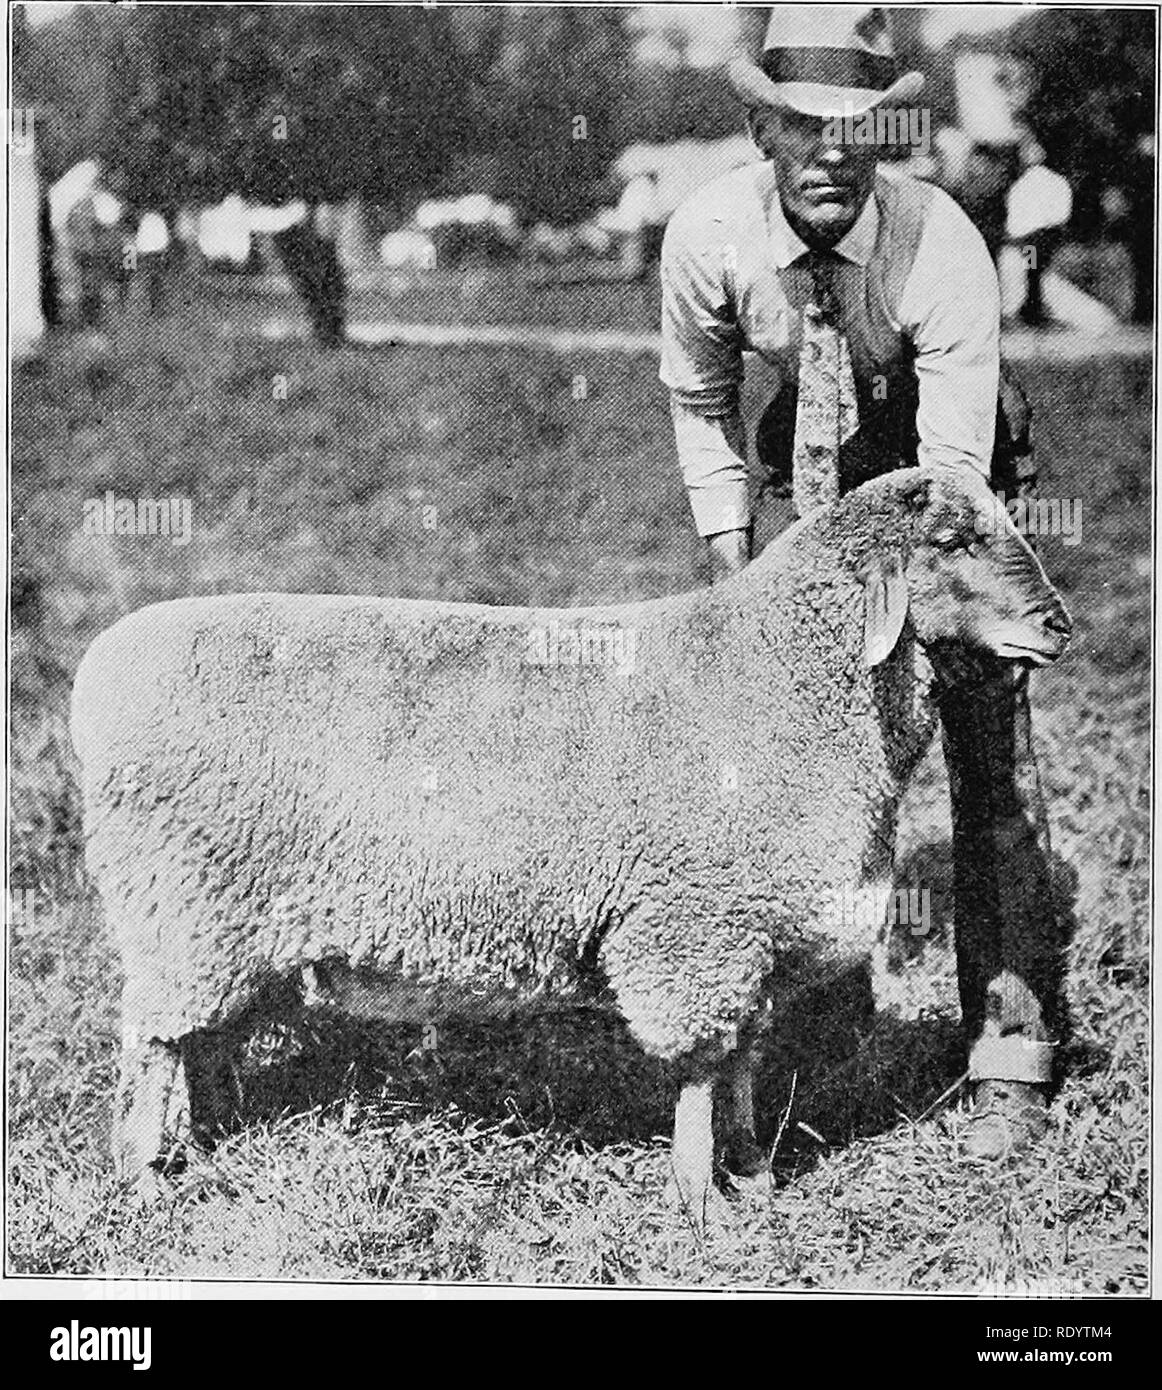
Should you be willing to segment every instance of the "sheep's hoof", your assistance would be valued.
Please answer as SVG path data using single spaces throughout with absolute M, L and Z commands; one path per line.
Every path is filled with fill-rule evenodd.
M 733 1192 L 744 1201 L 762 1202 L 768 1199 L 773 1189 L 773 1182 L 770 1170 L 765 1168 L 763 1172 L 747 1175 L 728 1174 L 728 1180 Z
M 152 1206 L 171 1194 L 172 1188 L 164 1175 L 154 1165 L 149 1165 L 140 1171 L 130 1184 L 129 1194 L 135 1205 Z
M 665 1199 L 668 1205 L 681 1211 L 699 1235 L 703 1235 L 708 1231 L 728 1225 L 733 1217 L 733 1211 L 729 1200 L 712 1182 L 704 1186 L 699 1185 L 692 1191 L 683 1187 L 672 1173 L 665 1188 Z
M 752 1133 L 739 1129 L 731 1134 L 723 1148 L 721 1159 L 725 1180 L 732 1194 L 747 1201 L 762 1201 L 768 1197 L 773 1185 L 769 1156 L 760 1146 Z
M 115 1100 L 112 1149 L 115 1171 L 122 1180 L 135 1181 L 150 1169 L 181 1162 L 181 1143 L 173 1143 L 189 1133 L 189 1116 L 184 1075 L 178 1047 L 156 1040 L 151 1040 L 144 1045 L 127 1047 L 123 1055 L 120 1079 Z
M 159 1155 L 156 1143 L 152 1143 L 143 1135 L 124 1128 L 115 1138 L 113 1149 L 114 1172 L 119 1181 L 135 1186 L 152 1178 L 160 1178 L 170 1173 L 178 1171 L 184 1164 L 184 1153 L 179 1145 L 172 1145 Z
M 179 1140 L 166 1145 L 160 1154 L 133 1141 L 130 1136 L 123 1136 L 113 1151 L 115 1177 L 122 1183 L 142 1192 L 165 1191 L 170 1180 L 178 1177 L 185 1171 L 188 1160 L 186 1144 Z
M 735 1184 L 757 1178 L 769 1181 L 770 1167 L 768 1155 L 758 1143 L 753 1134 L 742 1129 L 730 1134 L 722 1150 L 722 1166 Z

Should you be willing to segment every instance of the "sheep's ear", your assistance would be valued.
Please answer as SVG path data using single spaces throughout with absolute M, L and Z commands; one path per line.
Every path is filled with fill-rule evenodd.
M 908 610 L 908 591 L 901 561 L 898 556 L 878 556 L 869 563 L 863 575 L 865 594 L 864 658 L 866 669 L 873 669 L 888 658 L 898 642 Z

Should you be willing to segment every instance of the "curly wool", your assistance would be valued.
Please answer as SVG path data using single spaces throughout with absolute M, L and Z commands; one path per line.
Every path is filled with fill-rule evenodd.
M 87 854 L 125 965 L 124 1027 L 161 1041 L 228 1024 L 268 982 L 321 964 L 393 982 L 401 1016 L 560 1002 L 607 990 L 642 1045 L 659 1057 L 711 1063 L 729 1053 L 763 1001 L 796 973 L 847 961 L 871 943 L 836 911 L 836 888 L 883 881 L 890 868 L 895 802 L 932 729 L 909 637 L 877 672 L 863 671 L 860 559 L 889 526 L 873 485 L 796 525 L 730 584 L 636 605 L 566 610 L 488 607 L 346 596 L 240 595 L 179 600 L 135 612 L 98 638 L 82 661 L 73 693 L 73 741 L 82 760 Z M 554 623 L 635 633 L 633 667 L 535 664 L 528 661 L 529 631 Z

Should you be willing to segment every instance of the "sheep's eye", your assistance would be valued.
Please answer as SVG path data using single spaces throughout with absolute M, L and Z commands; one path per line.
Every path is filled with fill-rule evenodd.
M 970 555 L 976 554 L 979 544 L 979 537 L 974 534 L 951 528 L 944 528 L 934 534 L 933 541 L 938 547 L 949 552 L 962 551 Z

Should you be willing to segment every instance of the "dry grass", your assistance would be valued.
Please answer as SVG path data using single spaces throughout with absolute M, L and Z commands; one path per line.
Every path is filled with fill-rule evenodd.
M 1050 1137 L 1029 1160 L 989 1167 L 960 1158 L 957 1103 L 925 1113 L 962 1070 L 950 937 L 943 909 L 929 938 L 900 937 L 873 1006 L 867 981 L 855 978 L 796 1001 L 771 1042 L 760 1100 L 760 1127 L 769 1142 L 782 1127 L 773 1192 L 737 1199 L 732 1220 L 702 1242 L 663 1201 L 672 1078 L 638 1051 L 614 1021 L 581 1013 L 511 1029 L 449 1024 L 436 1058 L 415 1051 L 418 1035 L 301 1016 L 271 1023 L 245 1046 L 245 1123 L 185 1170 L 158 1204 L 143 1204 L 111 1178 L 107 1112 L 115 1077 L 119 972 L 80 864 L 77 798 L 64 720 L 70 676 L 88 640 L 119 613 L 164 596 L 246 588 L 331 589 L 515 602 L 569 603 L 660 594 L 702 581 L 672 454 L 665 402 L 648 366 L 606 357 L 570 364 L 520 353 L 337 352 L 222 341 L 211 314 L 193 310 L 159 328 L 127 321 L 108 355 L 71 340 L 16 373 L 14 404 L 13 886 L 31 891 L 12 921 L 9 983 L 8 1262 L 12 1271 L 172 1276 L 521 1281 L 560 1284 L 704 1285 L 1141 1294 L 1147 1282 L 1149 723 L 1149 372 L 1146 364 L 1109 363 L 1031 370 L 1047 493 L 1084 499 L 1084 542 L 1073 550 L 1049 540 L 1043 554 L 1079 619 L 1071 657 L 1037 680 L 1038 734 L 1055 833 L 1061 896 L 1074 924 L 1068 981 L 1073 1027 Z M 82 537 L 81 500 L 104 492 L 192 497 L 195 543 Z M 910 870 L 947 904 L 948 838 L 942 770 L 934 754 L 908 803 L 901 850 Z M 289 400 L 271 398 L 276 373 L 290 378 Z M 437 532 L 422 528 L 421 508 L 440 507 Z M 587 375 L 586 399 L 572 398 L 575 373 Z

